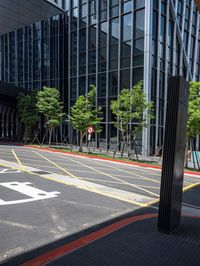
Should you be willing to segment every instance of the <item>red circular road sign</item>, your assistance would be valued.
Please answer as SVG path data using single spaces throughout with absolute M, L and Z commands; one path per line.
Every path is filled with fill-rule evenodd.
M 92 134 L 94 131 L 93 127 L 90 126 L 90 128 L 89 126 L 87 130 L 88 134 Z

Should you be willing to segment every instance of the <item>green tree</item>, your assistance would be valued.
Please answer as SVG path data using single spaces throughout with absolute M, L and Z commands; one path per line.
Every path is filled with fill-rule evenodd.
M 51 146 L 51 142 L 53 130 L 56 127 L 60 125 L 65 114 L 63 111 L 63 104 L 60 100 L 60 95 L 59 91 L 55 88 L 45 87 L 43 87 L 43 90 L 37 92 L 37 105 L 38 112 L 42 113 L 46 119 L 46 123 L 49 130 L 49 147 Z
M 187 135 L 186 154 L 186 162 L 185 166 L 187 166 L 188 160 L 188 147 L 191 143 L 192 149 L 193 151 L 194 149 L 193 145 L 194 139 L 197 135 L 200 135 L 200 82 L 190 82 L 190 91 L 188 108 L 188 112 L 187 131 Z
M 101 117 L 102 113 L 101 111 L 101 107 L 96 107 L 95 104 L 96 92 L 96 88 L 94 85 L 90 85 L 90 89 L 88 93 L 84 96 L 84 95 L 79 96 L 75 103 L 71 108 L 71 114 L 69 117 L 72 124 L 72 127 L 80 132 L 80 144 L 79 151 L 82 151 L 82 145 L 84 136 L 87 134 L 87 128 L 91 126 L 93 127 L 95 132 L 97 133 L 101 132 L 101 128 L 99 124 L 102 120 L 103 118 Z
M 29 138 L 31 138 L 32 129 L 35 124 L 36 126 L 38 115 L 36 107 L 36 94 L 34 91 L 30 94 L 24 95 L 26 94 L 20 93 L 17 97 L 17 108 L 20 119 L 24 126 L 24 136 L 23 138 L 26 144 Z
M 139 81 L 133 88 L 129 89 L 122 89 L 118 98 L 118 99 L 111 102 L 111 108 L 112 112 L 116 115 L 116 122 L 114 122 L 115 126 L 120 130 L 122 137 L 123 142 L 123 146 L 121 156 L 123 157 L 124 148 L 127 147 L 128 151 L 128 156 L 130 156 L 130 147 L 129 143 L 132 143 L 136 138 L 138 134 L 142 131 L 143 127 L 146 127 L 149 119 L 152 118 L 152 102 L 146 102 L 146 98 L 143 92 L 143 81 Z

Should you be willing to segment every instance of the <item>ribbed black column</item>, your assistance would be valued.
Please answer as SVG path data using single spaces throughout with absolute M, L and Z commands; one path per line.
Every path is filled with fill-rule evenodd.
M 182 77 L 172 77 L 169 79 L 168 92 L 168 98 L 166 115 L 164 148 L 163 159 L 161 182 L 160 199 L 159 211 L 158 224 L 158 230 L 166 232 L 170 232 L 180 225 L 180 220 L 181 214 L 182 192 L 183 183 L 184 165 L 184 158 L 186 139 L 187 114 L 188 108 L 189 83 L 185 81 Z

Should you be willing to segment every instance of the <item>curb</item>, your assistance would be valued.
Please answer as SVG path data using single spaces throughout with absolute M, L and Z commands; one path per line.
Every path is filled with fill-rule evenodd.
M 120 163 L 124 164 L 133 165 L 146 168 L 153 169 L 163 169 L 159 166 L 146 164 L 134 162 L 128 162 L 116 159 L 116 160 L 111 159 L 113 158 L 102 158 L 98 156 L 92 155 L 82 154 L 78 154 L 71 152 L 63 151 L 55 149 L 53 150 L 49 148 L 44 148 L 36 146 L 30 145 L 26 145 L 23 147 L 34 149 L 36 149 L 48 151 L 54 153 L 59 153 L 71 155 L 79 157 L 87 158 L 98 159 L 104 161 L 108 161 Z M 187 174 L 193 175 L 200 176 L 200 173 L 186 170 L 184 173 Z

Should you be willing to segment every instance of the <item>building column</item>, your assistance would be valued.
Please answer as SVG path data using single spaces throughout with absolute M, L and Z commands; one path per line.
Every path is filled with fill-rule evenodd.
M 9 137 L 9 124 L 10 120 L 9 117 L 10 119 L 10 114 L 11 108 L 9 107 L 7 108 L 6 119 L 6 124 L 5 122 L 6 130 L 6 137 Z
M 11 138 L 14 138 L 14 119 L 15 109 L 13 108 L 11 112 L 10 119 L 11 119 L 10 130 L 10 134 Z
M 19 141 L 21 136 L 21 131 L 20 133 L 21 129 L 19 127 L 19 120 L 18 113 L 16 113 L 15 118 L 15 127 L 16 125 L 15 132 L 17 141 Z
M 5 120 L 6 108 L 7 107 L 3 106 L 2 111 L 2 120 L 1 121 L 2 133 L 1 137 L 4 138 L 5 136 Z
M 0 139 L 2 135 L 2 130 L 3 132 L 2 127 L 2 113 L 3 107 L 4 106 L 0 105 Z
M 152 1 L 146 0 L 145 1 L 145 25 L 144 46 L 144 75 L 143 73 L 144 79 L 144 93 L 146 96 L 146 100 L 150 102 L 151 96 L 151 60 L 152 32 L 151 33 L 152 26 Z M 150 127 L 148 124 L 147 128 L 143 128 L 142 139 L 142 154 L 146 156 L 150 155 Z M 147 122 L 150 123 L 150 121 Z
M 161 22 L 160 24 L 161 18 L 161 1 L 159 1 L 158 4 L 158 30 L 157 47 L 157 65 L 156 76 L 157 74 L 156 81 L 156 94 L 155 107 L 154 105 L 155 111 L 155 145 L 154 149 L 156 154 L 158 148 L 161 148 L 158 146 L 159 140 L 159 111 L 160 87 L 160 69 L 161 51 L 161 42 L 160 38 Z

